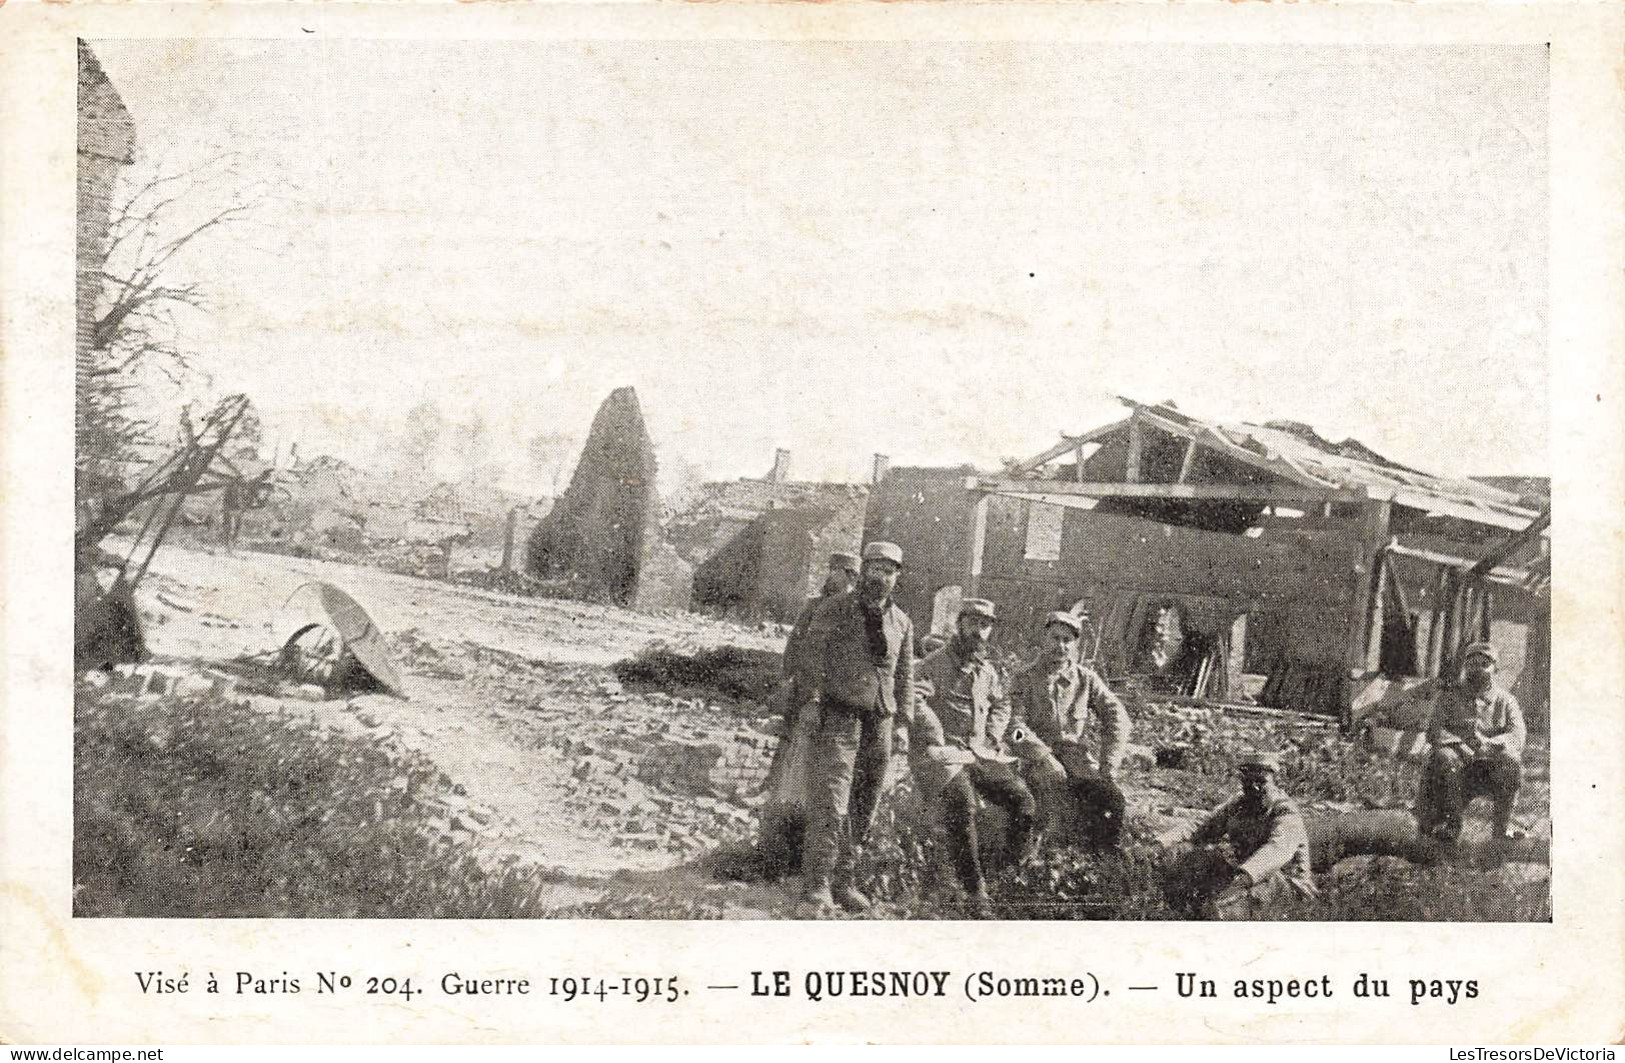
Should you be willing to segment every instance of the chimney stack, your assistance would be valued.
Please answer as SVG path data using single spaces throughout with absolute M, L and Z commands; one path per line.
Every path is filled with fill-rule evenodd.
M 877 485 L 883 481 L 889 471 L 889 456 L 877 453 L 873 455 L 872 484 Z
M 773 483 L 786 483 L 789 479 L 791 453 L 789 449 L 779 448 L 775 452 L 775 457 L 772 471 L 768 479 Z

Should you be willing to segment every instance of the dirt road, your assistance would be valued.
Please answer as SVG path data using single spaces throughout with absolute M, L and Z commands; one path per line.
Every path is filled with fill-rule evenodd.
M 772 741 L 761 729 L 760 707 L 623 691 L 609 666 L 656 642 L 684 652 L 724 644 L 779 651 L 781 635 L 690 614 L 650 615 L 586 603 L 522 598 L 324 561 L 251 553 L 228 555 L 171 547 L 160 553 L 138 596 L 151 650 L 158 659 L 219 663 L 274 652 L 299 621 L 282 608 L 296 587 L 315 579 L 343 587 L 368 610 L 385 635 L 408 688 L 409 699 L 374 694 L 314 703 L 282 698 L 283 708 L 305 711 L 342 730 L 380 734 L 427 756 L 466 793 L 467 807 L 451 817 L 460 839 L 494 860 L 514 856 L 561 873 L 560 902 L 597 897 L 613 876 L 622 882 L 681 866 L 720 842 L 744 836 L 755 818 L 745 789 L 728 783 L 765 760 Z

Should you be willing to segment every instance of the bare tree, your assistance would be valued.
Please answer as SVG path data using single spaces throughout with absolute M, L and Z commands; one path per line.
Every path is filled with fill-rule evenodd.
M 549 486 L 549 496 L 557 499 L 563 479 L 570 467 L 571 459 L 578 449 L 578 443 L 569 435 L 555 432 L 541 432 L 531 437 L 527 445 L 527 458 L 532 472 Z
M 206 238 L 247 221 L 270 197 L 261 189 L 246 187 L 236 174 L 234 156 L 227 153 L 178 173 L 161 170 L 125 182 L 110 211 L 104 265 L 86 282 L 97 284 L 96 309 L 87 344 L 88 370 L 80 393 L 80 437 L 76 440 L 80 498 L 119 492 L 131 467 L 140 464 L 156 444 L 150 407 L 140 401 L 155 372 L 178 385 L 198 376 L 195 354 L 184 341 L 183 315 L 189 311 L 204 312 L 210 308 L 205 286 L 176 268 L 183 253 Z
M 244 444 L 257 445 L 258 420 L 245 396 L 233 395 L 218 401 L 198 419 L 187 405 L 180 410 L 176 438 L 166 447 L 157 437 L 149 373 L 157 372 L 178 385 L 200 376 L 181 319 L 184 312 L 210 309 L 203 284 L 184 276 L 181 254 L 206 236 L 245 221 L 268 197 L 243 188 L 233 169 L 234 157 L 225 154 L 186 171 L 127 181 L 113 201 L 99 270 L 80 273 L 81 295 L 95 307 L 88 335 L 82 336 L 76 443 L 75 662 L 80 668 L 139 657 L 143 650 L 133 592 L 190 496 L 217 490 L 241 491 L 245 477 L 231 461 Z M 122 559 L 104 550 L 103 542 L 128 522 L 135 538 Z M 111 586 L 104 585 L 97 572 L 113 572 Z

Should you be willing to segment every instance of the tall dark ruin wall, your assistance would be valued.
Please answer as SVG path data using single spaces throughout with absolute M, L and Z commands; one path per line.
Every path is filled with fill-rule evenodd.
M 533 532 L 527 546 L 527 565 L 532 573 L 545 579 L 567 579 L 578 594 L 647 610 L 687 607 L 692 571 L 660 537 L 661 505 L 656 484 L 657 463 L 634 389 L 624 387 L 613 391 L 597 412 L 569 487 Z

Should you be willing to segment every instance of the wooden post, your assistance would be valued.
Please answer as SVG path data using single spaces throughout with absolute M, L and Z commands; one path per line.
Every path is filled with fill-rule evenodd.
M 1440 564 L 1437 569 L 1432 613 L 1429 630 L 1428 646 L 1423 671 L 1426 676 L 1440 676 L 1443 657 L 1443 630 L 1448 608 L 1447 604 L 1449 591 L 1448 580 L 1449 567 Z
M 1366 607 L 1365 618 L 1366 641 L 1363 666 L 1367 671 L 1381 667 L 1381 644 L 1386 615 L 1388 583 L 1392 576 L 1389 570 L 1391 565 L 1385 550 L 1379 549 L 1374 558 L 1369 600 Z
M 507 517 L 501 565 L 501 570 L 505 572 L 512 572 L 513 554 L 515 543 L 518 515 L 518 507 L 512 507 Z
M 1083 444 L 1080 443 L 1075 446 L 1073 453 L 1075 462 L 1075 482 L 1080 483 L 1085 482 Z
M 978 597 L 985 545 L 988 508 L 992 496 L 986 493 L 977 493 L 971 508 L 967 538 L 967 552 L 964 582 L 964 598 Z
M 1198 442 L 1193 438 L 1188 444 L 1182 459 L 1176 482 L 1183 484 L 1187 481 L 1193 467 L 1198 448 Z
M 1456 683 L 1457 676 L 1453 674 L 1456 661 L 1456 644 L 1462 595 L 1461 586 L 1454 569 L 1446 569 L 1446 605 L 1438 666 L 1438 675 L 1448 685 Z
M 1369 670 L 1368 661 L 1372 628 L 1376 628 L 1376 637 L 1380 639 L 1381 617 L 1380 577 L 1384 567 L 1382 551 L 1388 539 L 1388 528 L 1391 506 L 1390 502 L 1373 500 L 1362 503 L 1362 526 L 1360 540 L 1360 556 L 1371 569 L 1365 572 L 1365 565 L 1355 572 L 1349 612 L 1349 633 L 1346 643 L 1346 674 L 1351 678 Z
M 1143 429 L 1139 418 L 1136 414 L 1131 420 L 1129 426 L 1127 457 L 1125 473 L 1125 483 L 1138 483 L 1140 479 L 1140 469 L 1143 440 Z

